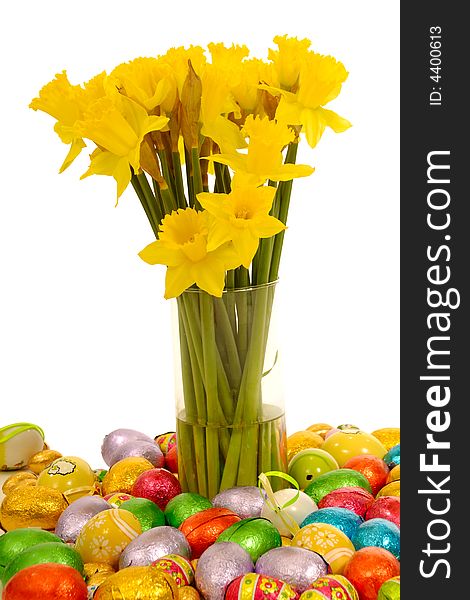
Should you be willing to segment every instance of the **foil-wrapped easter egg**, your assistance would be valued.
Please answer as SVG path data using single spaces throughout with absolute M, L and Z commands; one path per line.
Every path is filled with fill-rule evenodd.
M 139 476 L 132 487 L 132 496 L 146 498 L 156 503 L 160 509 L 164 511 L 168 502 L 182 492 L 181 485 L 175 475 L 162 468 L 153 468 L 150 470 L 146 471 Z
M 302 431 L 298 431 L 287 437 L 287 458 L 289 463 L 297 453 L 308 448 L 319 448 L 324 442 L 323 437 L 317 433 L 311 431 L 306 430 Z
M 164 514 L 158 506 L 150 500 L 142 498 L 131 498 L 121 504 L 120 508 L 131 512 L 139 521 L 143 532 L 155 527 L 161 526 L 166 524 L 165 518 Z
M 50 542 L 59 542 L 63 541 L 59 537 L 52 533 L 41 529 L 33 528 L 23 528 L 10 531 L 0 536 L 0 569 L 4 569 L 18 554 L 31 547 L 40 544 Z
M 358 594 L 354 587 L 344 576 L 336 574 L 331 576 L 331 574 L 319 578 L 301 595 L 300 600 L 359 600 Z
M 114 464 L 105 475 L 102 484 L 102 491 L 105 496 L 112 493 L 120 492 L 133 495 L 132 490 L 134 484 L 140 475 L 146 471 L 153 469 L 153 465 L 149 461 L 144 458 L 138 457 L 129 457 L 121 460 Z
M 282 545 L 281 536 L 277 528 L 266 518 L 247 518 L 233 524 L 222 532 L 217 539 L 217 543 L 224 542 L 236 542 L 249 553 L 252 560 L 255 563 L 261 555 L 271 549 Z
M 164 458 L 164 465 L 166 469 L 175 474 L 179 473 L 178 472 L 178 451 L 177 446 L 173 446 L 166 454 Z
M 386 485 L 377 493 L 376 498 L 378 498 L 384 496 L 395 496 L 400 497 L 400 480 L 396 480 Z
M 296 454 L 289 463 L 289 473 L 297 482 L 303 491 L 309 484 L 320 476 L 326 473 L 339 468 L 337 461 L 327 452 L 319 448 L 311 448 L 300 451 Z
M 129 543 L 142 533 L 140 523 L 131 512 L 120 509 L 111 509 L 100 512 L 93 517 L 84 525 L 77 538 L 75 548 L 80 554 L 84 562 L 105 562 L 116 568 L 118 564 L 120 555 Z
M 224 600 L 225 591 L 228 586 L 233 580 L 254 570 L 254 565 L 247 551 L 237 544 L 233 542 L 220 542 L 222 543 L 212 545 L 202 554 L 197 563 L 195 574 L 196 587 L 203 596 L 205 600 Z
M 329 565 L 333 574 L 342 574 L 347 563 L 355 551 L 355 547 L 349 538 L 341 531 L 338 528 L 326 523 L 313 523 L 303 527 L 294 537 L 291 545 L 303 548 L 319 553 Z
M 104 500 L 109 503 L 112 508 L 120 508 L 123 503 L 133 498 L 133 496 L 129 494 L 120 492 L 114 492 L 104 496 Z
M 360 487 L 371 493 L 371 488 L 369 482 L 364 475 L 353 470 L 341 468 L 324 474 L 313 481 L 305 488 L 304 492 L 312 498 L 314 502 L 318 505 L 321 500 L 328 494 L 334 490 L 346 487 Z
M 400 480 L 400 465 L 397 465 L 391 469 L 388 475 L 386 483 L 388 484 L 389 483 Z
M 54 450 L 48 449 L 46 450 L 42 450 L 31 457 L 28 463 L 28 469 L 37 475 L 39 475 L 43 470 L 48 468 L 54 461 L 62 457 L 61 453 Z
M 393 522 L 380 518 L 373 518 L 360 525 L 356 531 L 352 541 L 357 550 L 369 546 L 379 547 L 387 550 L 393 554 L 400 561 L 400 530 Z
M 301 528 L 312 523 L 326 523 L 332 525 L 341 531 L 351 540 L 359 526 L 364 522 L 363 518 L 352 511 L 344 508 L 332 507 L 328 508 L 323 508 L 314 512 L 307 516 L 301 524 Z
M 400 600 L 400 576 L 397 576 L 390 579 L 383 583 L 380 588 L 377 596 L 377 600 Z
M 64 564 L 46 563 L 29 566 L 21 570 L 9 580 L 3 592 L 2 600 L 87 600 L 87 587 L 80 573 L 74 568 Z
M 344 508 L 350 510 L 363 517 L 368 509 L 375 501 L 374 497 L 371 493 L 360 487 L 356 487 L 345 487 L 334 490 L 322 498 L 318 504 L 319 509 L 333 507 Z
M 176 432 L 169 432 L 155 436 L 155 441 L 159 446 L 164 455 L 166 455 L 168 451 L 172 449 L 177 443 L 177 436 Z
M 379 440 L 383 444 L 387 451 L 400 442 L 400 428 L 381 428 L 370 433 Z
M 38 485 L 42 485 L 63 493 L 69 503 L 70 503 L 83 496 L 92 493 L 96 478 L 94 473 L 88 463 L 79 457 L 71 456 L 62 456 L 51 463 L 51 465 L 40 473 L 38 477 Z
M 192 585 L 194 578 L 194 570 L 189 560 L 178 554 L 169 554 L 153 562 L 152 566 L 165 572 L 170 576 L 171 576 L 178 588 L 182 588 L 184 586 Z
M 57 563 L 67 565 L 75 569 L 81 574 L 83 573 L 83 562 L 78 552 L 72 547 L 62 542 L 46 542 L 29 547 L 22 552 L 16 555 L 14 559 L 6 566 L 2 576 L 3 582 L 5 583 L 21 570 L 29 566 L 46 563 Z
M 390 469 L 393 469 L 395 466 L 400 465 L 400 444 L 396 444 L 387 452 L 383 458 L 386 463 Z
M 83 574 L 87 583 L 88 583 L 90 579 L 96 575 L 101 574 L 107 574 L 109 575 L 114 573 L 115 571 L 112 566 L 106 563 L 85 563 L 84 565 Z
M 155 467 L 162 467 L 165 462 L 164 456 L 159 446 L 154 441 L 138 440 L 131 440 L 118 448 L 112 455 L 109 465 L 110 467 L 120 460 L 130 457 L 141 457 L 146 459 Z
M 28 464 L 30 457 L 43 449 L 44 443 L 44 434 L 41 428 L 36 425 L 28 423 L 17 423 L 0 428 L 0 471 L 15 470 L 20 469 Z
M 372 435 L 364 432 L 355 428 L 346 428 L 329 436 L 324 442 L 321 447 L 332 455 L 337 461 L 340 467 L 343 467 L 348 460 L 353 457 L 364 454 L 377 456 L 382 459 L 386 453 L 386 449 L 380 441 Z
M 390 552 L 382 548 L 374 547 L 366 547 L 357 551 L 346 566 L 344 575 L 354 586 L 358 593 L 361 600 L 377 600 L 377 596 L 380 588 L 383 583 L 391 578 L 400 574 L 400 563 Z
M 344 468 L 349 468 L 357 471 L 363 474 L 368 480 L 371 486 L 373 496 L 381 489 L 385 484 L 389 473 L 389 468 L 383 459 L 373 455 L 360 455 L 351 458 L 345 463 Z
M 200 600 L 201 598 L 200 594 L 199 593 L 194 587 L 190 586 L 184 586 L 184 587 L 178 589 L 178 600 Z
M 266 499 L 260 516 L 272 522 L 282 536 L 292 537 L 297 529 L 296 525 L 300 525 L 306 516 L 317 510 L 317 506 L 310 496 L 301 491 L 290 488 L 274 491 L 274 497 L 276 504 L 274 507 L 270 498 Z
M 261 574 L 278 579 L 287 583 L 300 592 L 304 591 L 319 577 L 326 575 L 329 567 L 321 555 L 304 548 L 291 546 L 272 549 L 260 557 L 256 563 L 256 573 Z
M 365 515 L 365 519 L 366 521 L 371 519 L 378 518 L 389 520 L 398 527 L 400 527 L 400 497 L 394 496 L 382 496 L 377 498 L 367 511 Z
M 179 528 L 185 536 L 191 548 L 191 556 L 198 559 L 206 549 L 215 542 L 222 532 L 233 524 L 239 522 L 240 518 L 231 511 L 223 508 L 210 508 L 193 515 L 184 521 Z
M 20 487 L 24 485 L 28 485 L 37 486 L 37 476 L 33 473 L 26 471 L 20 471 L 14 473 L 7 478 L 4 482 L 2 486 L 2 491 L 5 496 L 9 494 L 15 488 Z
M 162 571 L 149 566 L 132 566 L 121 570 L 113 574 L 104 581 L 98 588 L 94 596 L 94 600 L 115 600 L 119 599 L 132 600 L 175 600 L 178 596 L 178 589 L 171 577 Z
M 293 590 L 290 585 L 278 579 L 255 573 L 248 573 L 250 574 L 240 576 L 230 583 L 225 594 L 225 600 L 297 600 L 298 596 L 297 592 Z
M 213 507 L 226 508 L 237 514 L 241 518 L 257 517 L 261 516 L 261 511 L 264 503 L 265 495 L 257 486 L 239 486 L 220 491 L 212 500 Z
M 74 543 L 84 525 L 95 515 L 104 510 L 109 510 L 111 507 L 109 503 L 102 498 L 95 496 L 86 496 L 78 499 L 65 509 L 59 518 L 55 530 L 56 535 L 60 537 L 65 542 Z
M 178 527 L 189 517 L 208 508 L 212 508 L 212 503 L 206 498 L 198 494 L 189 492 L 185 492 L 177 495 L 170 500 L 167 504 L 164 512 L 165 518 L 168 524 L 174 527 Z
M 145 566 L 150 565 L 155 561 L 169 554 L 178 554 L 187 558 L 190 558 L 190 548 L 188 542 L 182 532 L 175 528 L 168 526 L 161 526 L 147 530 L 129 543 L 123 551 L 119 559 L 119 568 L 122 569 L 131 566 Z
M 326 433 L 333 428 L 331 425 L 324 423 L 315 423 L 305 429 L 307 430 L 320 435 L 324 438 L 325 438 Z
M 13 489 L 3 500 L 0 510 L 0 521 L 3 527 L 6 531 L 24 527 L 37 527 L 53 531 L 61 514 L 67 508 L 68 504 L 62 493 L 57 490 L 42 486 L 23 486 Z
M 101 453 L 104 460 L 108 466 L 110 466 L 115 463 L 114 456 L 119 453 L 120 453 L 123 447 L 130 442 L 141 441 L 154 444 L 154 440 L 145 434 L 135 430 L 122 428 L 113 431 L 105 436 L 101 448 Z

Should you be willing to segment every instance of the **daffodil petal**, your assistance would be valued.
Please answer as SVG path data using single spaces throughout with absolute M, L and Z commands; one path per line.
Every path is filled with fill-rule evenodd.
M 165 281 L 165 299 L 177 297 L 183 293 L 183 292 L 196 282 L 192 275 L 191 270 L 186 267 L 186 264 L 174 267 L 170 267 L 167 269 Z
M 197 198 L 203 208 L 207 210 L 211 214 L 216 217 L 221 218 L 227 218 L 227 212 L 225 209 L 225 203 L 224 201 L 227 197 L 227 195 L 222 193 L 216 193 L 202 192 L 197 194 Z
M 234 247 L 240 258 L 242 264 L 245 268 L 249 268 L 259 246 L 259 238 L 253 235 L 249 228 L 238 231 L 238 235 L 234 236 L 233 243 Z
M 253 231 L 261 238 L 268 238 L 286 229 L 286 227 L 281 221 L 274 217 L 270 215 L 265 215 L 265 216 L 254 219 L 253 226 Z
M 165 246 L 158 240 L 147 245 L 139 254 L 139 257 L 145 262 L 151 265 L 160 264 L 172 267 L 178 266 L 181 262 L 181 260 L 179 252 Z
M 326 127 L 326 121 L 319 109 L 302 109 L 301 118 L 308 144 L 313 148 L 317 145 Z
M 201 289 L 214 296 L 221 298 L 225 283 L 225 267 L 222 261 L 208 254 L 205 260 L 192 265 L 191 273 L 196 283 Z
M 204 158 L 207 160 L 216 162 L 230 166 L 234 171 L 242 171 L 246 170 L 246 162 L 247 158 L 246 155 L 235 153 L 233 154 L 214 154 L 210 156 Z
M 80 153 L 82 149 L 87 147 L 82 138 L 77 138 L 73 140 L 73 141 L 70 147 L 69 151 L 62 164 L 58 173 L 62 173 L 66 168 L 68 168 L 75 159 Z
M 285 164 L 269 174 L 270 179 L 277 181 L 288 181 L 295 178 L 301 177 L 305 177 L 310 175 L 314 172 L 314 168 L 308 165 L 296 164 Z
M 276 120 L 281 123 L 289 125 L 300 125 L 302 121 L 301 118 L 301 107 L 298 103 L 294 101 L 288 100 L 284 97 L 282 97 L 276 110 Z
M 232 236 L 230 227 L 228 221 L 224 220 L 220 220 L 214 219 L 209 231 L 207 243 L 207 251 L 210 252 L 218 248 L 227 242 L 231 241 Z
M 333 111 L 324 108 L 320 108 L 322 115 L 327 125 L 336 133 L 340 133 L 345 131 L 353 125 L 350 122 Z

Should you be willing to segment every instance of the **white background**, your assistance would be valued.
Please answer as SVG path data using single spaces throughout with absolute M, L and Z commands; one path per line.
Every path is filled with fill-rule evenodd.
M 353 128 L 339 136 L 327 131 L 315 152 L 305 147 L 300 159 L 317 167 L 313 177 L 295 182 L 281 273 L 281 343 L 289 434 L 316 422 L 356 424 L 367 431 L 399 424 L 399 3 L 370 0 L 265 2 L 259 1 L 218 2 L 60 1 L 37 2 L 16 0 L 2 6 L 0 41 L 2 92 L 0 99 L 1 136 L 0 273 L 0 426 L 23 420 L 42 425 L 49 445 L 65 454 L 76 454 L 101 467 L 100 444 L 105 434 L 118 427 L 132 427 L 153 436 L 174 428 L 171 304 L 163 300 L 163 268 L 147 266 L 136 255 L 153 238 L 145 216 L 130 186 L 115 210 L 115 184 L 111 178 L 94 177 L 78 181 L 88 162 L 86 152 L 60 177 L 57 172 L 67 150 L 53 131 L 53 119 L 27 109 L 30 99 L 58 72 L 66 68 L 72 83 L 80 83 L 133 57 L 164 53 L 168 47 L 217 41 L 247 43 L 254 56 L 265 57 L 274 35 L 285 34 L 312 39 L 314 49 L 342 60 L 351 74 L 339 98 L 329 106 L 353 122 Z

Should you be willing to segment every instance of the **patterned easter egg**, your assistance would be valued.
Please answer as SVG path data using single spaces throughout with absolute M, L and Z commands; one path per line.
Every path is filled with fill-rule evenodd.
M 168 433 L 161 434 L 155 437 L 155 441 L 159 446 L 165 456 L 169 450 L 174 447 L 177 443 L 177 436 L 176 432 L 166 432 Z
M 20 469 L 27 465 L 32 456 L 43 449 L 44 443 L 44 434 L 41 428 L 36 425 L 28 423 L 17 423 L 0 428 L 0 471 Z
M 249 553 L 252 560 L 256 562 L 261 555 L 271 549 L 282 545 L 281 536 L 278 530 L 269 520 L 262 518 L 248 518 L 235 523 L 223 531 L 217 539 L 217 542 L 229 541 L 237 543 Z
M 28 469 L 37 475 L 39 475 L 42 471 L 46 469 L 56 460 L 62 457 L 62 454 L 54 450 L 47 449 L 49 450 L 42 450 L 31 457 L 28 464 Z
M 270 498 L 266 500 L 261 512 L 261 517 L 267 519 L 273 523 L 282 536 L 292 537 L 298 528 L 297 526 L 304 520 L 306 516 L 317 510 L 317 506 L 310 496 L 301 491 L 289 488 L 274 492 L 274 500 L 276 504 L 274 505 Z
M 175 600 L 178 596 L 178 590 L 172 578 L 162 571 L 149 566 L 132 566 L 121 570 L 113 574 L 104 581 L 98 588 L 94 596 L 94 600 L 115 600 L 119 599 L 132 600 Z
M 74 600 L 87 600 L 87 587 L 80 573 L 74 568 L 64 564 L 46 563 L 29 566 L 23 569 L 10 579 L 5 588 L 2 596 L 3 600 L 55 600 L 59 599 Z
M 318 506 L 320 501 L 328 494 L 334 490 L 345 487 L 360 487 L 371 493 L 371 489 L 370 484 L 366 477 L 360 473 L 351 469 L 346 469 L 342 468 L 328 472 L 320 476 L 307 486 L 304 491 L 308 495 L 312 498 Z
M 297 600 L 298 596 L 297 592 L 288 584 L 278 579 L 255 573 L 250 573 L 238 577 L 229 584 L 225 594 L 225 600 Z
M 152 566 L 165 572 L 172 577 L 178 588 L 185 586 L 192 585 L 194 578 L 194 570 L 189 560 L 177 554 L 169 554 L 152 563 Z
M 186 537 L 191 548 L 191 554 L 193 558 L 199 558 L 206 549 L 215 542 L 222 532 L 233 524 L 240 521 L 240 518 L 231 511 L 223 508 L 210 508 L 200 512 L 196 513 L 184 521 L 179 528 Z
M 132 494 L 132 489 L 135 482 L 141 474 L 148 470 L 153 469 L 153 465 L 147 459 L 140 457 L 129 457 L 121 460 L 114 464 L 105 475 L 102 484 L 102 491 L 105 496 L 109 494 L 119 492 Z
M 301 600 L 359 600 L 357 592 L 352 584 L 344 576 L 336 574 L 337 575 L 326 575 L 317 579 L 301 596 Z
M 81 458 L 73 456 L 62 456 L 52 462 L 50 466 L 44 470 L 39 474 L 37 484 L 51 488 L 63 493 L 69 503 L 85 495 L 92 493 L 96 478 L 94 473 L 89 464 Z
M 129 494 L 125 493 L 118 492 L 114 493 L 108 494 L 104 496 L 104 500 L 108 502 L 113 508 L 120 508 L 123 503 L 133 498 L 133 496 Z
M 79 533 L 85 524 L 95 515 L 104 510 L 108 510 L 112 507 L 104 499 L 98 496 L 85 496 L 78 499 L 65 509 L 59 518 L 54 532 L 65 542 L 75 543 Z
M 86 523 L 78 536 L 75 547 L 82 557 L 84 562 L 105 562 L 116 568 L 118 564 L 121 553 L 132 540 L 142 533 L 142 529 L 138 520 L 133 514 L 128 511 L 120 509 L 111 509 L 100 512 Z
M 351 458 L 363 454 L 374 455 L 382 459 L 387 451 L 381 442 L 371 434 L 368 434 L 355 428 L 350 428 L 339 431 L 329 436 L 324 442 L 321 447 L 332 455 L 337 461 L 340 467 L 344 467 L 345 463 Z
M 354 545 L 344 533 L 334 526 L 324 523 L 314 523 L 303 527 L 294 537 L 292 541 L 292 546 L 301 547 L 314 551 L 321 555 L 330 566 L 332 573 L 337 573 L 342 574 L 345 566 L 354 553 L 355 549 Z

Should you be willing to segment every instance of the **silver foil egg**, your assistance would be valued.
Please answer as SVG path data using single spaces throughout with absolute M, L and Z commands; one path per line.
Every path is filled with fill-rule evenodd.
M 55 534 L 67 543 L 75 543 L 79 533 L 85 524 L 94 516 L 100 512 L 111 509 L 111 505 L 101 497 L 97 496 L 84 496 L 79 498 L 66 508 L 59 517 L 55 530 Z
M 170 526 L 158 526 L 144 532 L 128 544 L 121 554 L 119 562 L 119 570 L 131 566 L 145 566 L 150 565 L 155 561 L 169 554 L 177 554 L 186 558 L 190 558 L 190 547 L 183 533 L 179 530 Z
M 155 444 L 154 440 L 145 434 L 135 430 L 122 428 L 113 431 L 105 436 L 101 448 L 101 453 L 104 460 L 108 466 L 116 462 L 114 459 L 114 454 L 120 453 L 121 448 L 130 442 L 137 441 L 143 441 Z
M 265 493 L 255 486 L 238 486 L 222 491 L 213 498 L 212 503 L 214 507 L 227 508 L 242 518 L 260 517 L 262 508 L 266 497 Z
M 165 462 L 164 456 L 158 445 L 154 441 L 138 440 L 131 440 L 121 446 L 112 454 L 109 465 L 111 467 L 117 462 L 125 458 L 132 457 L 141 457 L 146 459 L 154 465 L 154 467 L 163 467 Z

